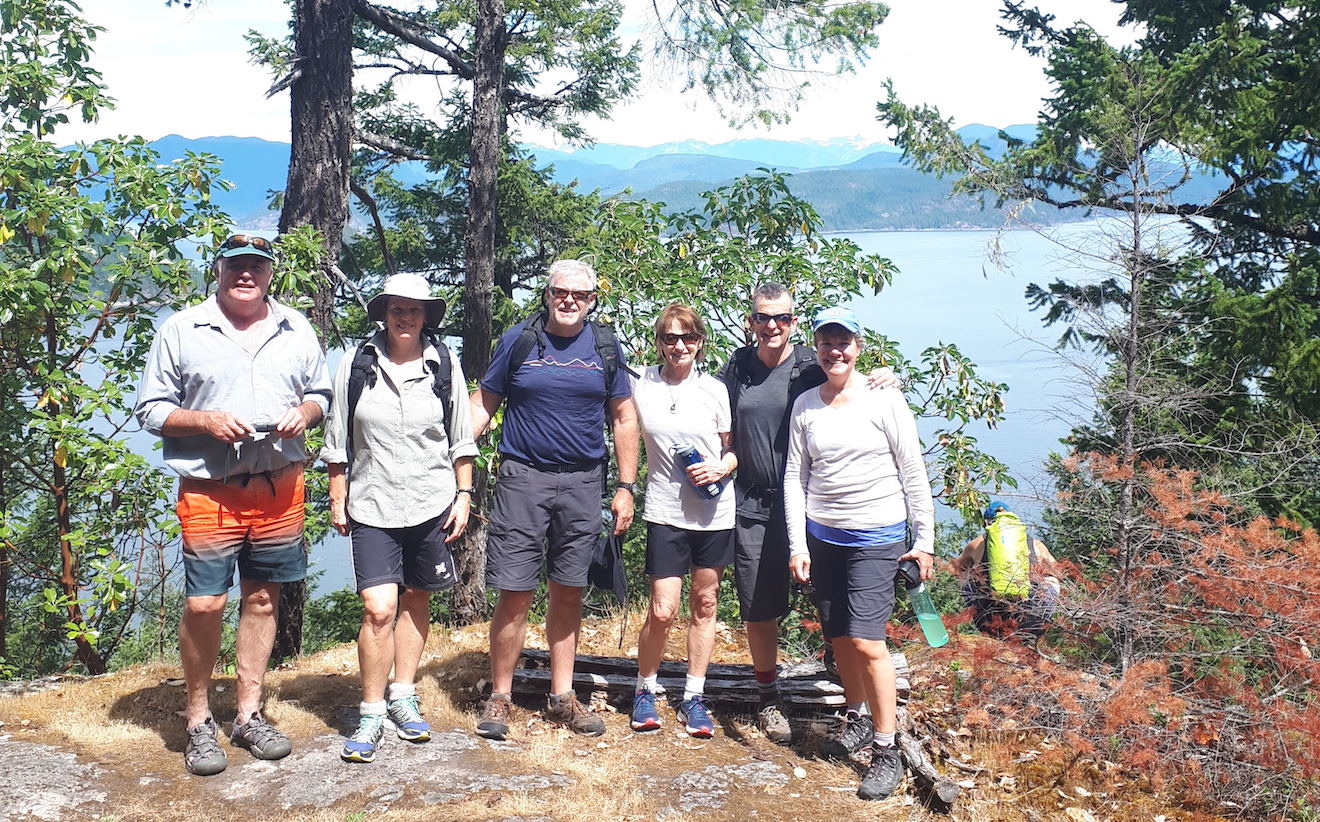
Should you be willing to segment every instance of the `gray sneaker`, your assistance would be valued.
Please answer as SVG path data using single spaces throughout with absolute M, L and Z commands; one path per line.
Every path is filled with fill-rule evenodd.
M 208 716 L 204 722 L 187 729 L 188 739 L 185 746 L 184 755 L 186 769 L 194 775 L 207 776 L 222 772 L 227 766 L 227 756 L 218 744 L 218 729 L 212 717 Z
M 230 739 L 232 744 L 248 749 L 256 758 L 264 760 L 277 760 L 289 755 L 292 747 L 289 737 L 268 723 L 259 712 L 253 712 L 247 722 L 240 724 L 236 717 Z
M 562 694 L 549 694 L 545 716 L 550 721 L 568 728 L 575 733 L 587 736 L 600 736 L 606 731 L 604 721 L 579 702 L 575 692 L 571 690 Z
M 756 718 L 756 726 L 770 741 L 780 744 L 786 744 L 792 742 L 792 727 L 788 718 L 783 712 L 778 699 L 762 702 Z
M 846 760 L 870 745 L 874 736 L 874 726 L 872 718 L 868 715 L 862 715 L 849 710 L 844 716 L 837 718 L 829 736 L 821 745 L 821 752 L 827 757 L 840 760 Z
M 903 777 L 904 769 L 899 749 L 893 746 L 872 746 L 872 760 L 857 792 L 858 797 L 864 800 L 882 800 L 892 795 L 899 785 Z

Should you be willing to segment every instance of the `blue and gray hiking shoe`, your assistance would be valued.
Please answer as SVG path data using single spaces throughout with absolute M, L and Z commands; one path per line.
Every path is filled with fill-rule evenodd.
M 430 740 L 430 726 L 420 713 L 418 696 L 414 695 L 409 695 L 396 700 L 388 701 L 387 714 L 396 727 L 397 734 L 400 739 L 413 742 L 425 742 Z
M 383 736 L 385 714 L 365 714 L 360 717 L 358 727 L 345 743 L 341 753 L 341 759 L 348 762 L 370 763 L 374 761 Z
M 708 739 L 712 737 L 714 732 L 714 724 L 713 719 L 702 695 L 697 695 L 679 704 L 677 711 L 679 721 L 685 723 L 688 734 L 696 738 Z
M 662 724 L 656 705 L 656 695 L 649 691 L 638 691 L 635 696 L 630 725 L 633 730 L 643 732 L 658 730 Z

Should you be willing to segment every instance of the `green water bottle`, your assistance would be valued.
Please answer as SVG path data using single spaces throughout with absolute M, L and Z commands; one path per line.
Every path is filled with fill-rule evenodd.
M 949 637 L 941 617 L 932 600 L 921 577 L 920 566 L 916 560 L 908 559 L 900 563 L 899 570 L 906 587 L 906 592 L 915 612 L 920 626 L 929 645 L 934 648 L 940 647 L 948 643 Z

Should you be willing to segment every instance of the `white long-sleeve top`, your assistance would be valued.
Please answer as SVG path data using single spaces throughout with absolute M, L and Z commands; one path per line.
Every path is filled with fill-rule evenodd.
M 791 417 L 784 487 L 784 498 L 791 555 L 807 554 L 806 519 L 831 527 L 847 529 L 874 529 L 909 521 L 916 550 L 933 553 L 934 515 L 931 491 L 915 420 L 901 391 L 896 388 L 872 389 L 863 386 L 848 391 L 846 404 L 826 406 L 819 389 L 809 390 L 796 399 Z

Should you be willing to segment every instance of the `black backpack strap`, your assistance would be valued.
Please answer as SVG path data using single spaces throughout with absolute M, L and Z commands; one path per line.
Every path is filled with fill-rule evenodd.
M 347 384 L 346 447 L 349 463 L 352 463 L 355 412 L 365 387 L 374 386 L 377 378 L 377 350 L 363 341 L 354 351 Z
M 614 386 L 614 381 L 620 367 L 634 378 L 639 378 L 639 374 L 625 364 L 620 365 L 619 352 L 620 348 L 617 336 L 610 325 L 592 320 L 587 320 L 594 335 L 596 351 L 601 360 L 605 378 L 607 405 Z
M 514 341 L 508 362 L 508 379 L 506 379 L 506 387 L 513 375 L 526 361 L 528 356 L 534 348 L 544 351 L 544 332 L 546 317 L 545 311 L 541 311 L 531 316 L 524 322 L 519 337 Z
M 426 329 L 426 339 L 436 350 L 438 357 L 435 363 L 427 361 L 426 365 L 433 375 L 433 391 L 442 404 L 444 429 L 452 445 L 453 437 L 451 428 L 452 416 L 453 369 L 449 351 L 440 337 L 439 332 L 433 329 Z

